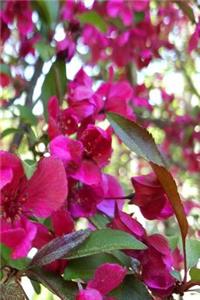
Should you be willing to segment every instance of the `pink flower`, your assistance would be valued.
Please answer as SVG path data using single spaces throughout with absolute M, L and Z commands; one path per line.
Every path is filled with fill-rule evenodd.
M 191 53 L 192 51 L 197 49 L 198 48 L 198 44 L 200 39 L 200 20 L 199 18 L 199 22 L 196 26 L 195 30 L 191 36 L 189 40 L 188 48 L 188 52 Z
M 141 259 L 142 271 L 142 278 L 145 284 L 149 287 L 153 294 L 157 295 L 161 297 L 167 296 L 171 294 L 175 286 L 175 278 L 171 275 L 173 259 L 172 254 L 167 241 L 164 237 L 158 234 L 154 234 L 146 238 L 146 242 L 148 249 L 144 251 L 144 255 Z
M 14 0 L 8 0 L 6 4 L 5 11 L 4 10 L 5 17 L 5 21 L 9 24 L 13 23 L 13 22 L 16 16 L 17 22 L 17 26 L 21 37 L 25 36 L 33 30 L 34 25 L 32 19 L 32 13 L 29 0 L 20 1 Z
M 34 45 L 40 40 L 40 36 L 37 34 L 35 35 L 29 39 L 25 37 L 21 39 L 20 47 L 19 52 L 20 57 L 24 57 L 29 54 L 35 55 L 35 50 Z
M 70 38 L 66 36 L 62 41 L 57 42 L 57 53 L 58 57 L 66 59 L 67 62 L 69 62 L 75 54 L 76 46 L 73 40 Z
M 116 206 L 115 215 L 115 216 L 109 225 L 109 227 L 114 228 L 112 229 L 117 229 L 128 232 L 128 233 L 132 234 L 138 239 L 143 240 L 146 235 L 145 229 L 143 227 L 138 221 L 128 214 L 120 210 L 118 206 Z
M 128 102 L 131 100 L 133 93 L 132 87 L 130 85 L 127 81 L 123 81 L 119 82 L 116 82 L 112 83 L 112 82 L 103 83 L 97 91 L 97 93 L 103 100 L 101 110 L 104 112 L 115 112 L 125 116 L 131 116 L 132 112 L 129 106 L 128 107 Z
M 63 161 L 68 176 L 81 181 L 83 183 L 91 185 L 92 184 L 98 184 L 101 179 L 100 169 L 94 161 L 88 159 L 83 156 L 83 146 L 81 142 L 71 139 L 65 136 L 58 136 L 50 142 L 49 146 L 51 155 L 60 159 Z
M 97 205 L 101 202 L 102 198 L 103 188 L 102 190 L 100 186 L 97 186 L 97 187 L 84 184 L 81 184 L 76 181 L 74 181 L 70 186 L 70 190 L 68 199 L 69 205 L 69 210 L 70 212 L 74 218 L 83 217 L 88 217 L 92 216 L 96 213 L 97 209 Z
M 95 27 L 91 25 L 85 25 L 82 33 L 83 42 L 90 47 L 91 55 L 91 56 L 90 60 L 92 64 L 94 64 L 98 62 L 98 60 L 105 60 L 107 56 L 106 52 L 106 48 L 109 46 L 109 42 L 108 39 L 104 33 L 103 33 Z
M 149 2 L 149 0 L 135 1 L 113 0 L 111 0 L 107 2 L 107 12 L 109 16 L 113 18 L 118 17 L 120 17 L 122 20 L 125 26 L 128 26 L 132 24 L 133 22 L 133 15 L 134 11 L 139 12 L 144 10 L 148 8 Z
M 11 79 L 10 76 L 9 76 L 5 73 L 0 73 L 0 85 L 2 88 L 6 87 L 11 83 Z
M 103 300 L 103 298 L 99 291 L 95 289 L 88 288 L 84 290 L 81 290 L 77 296 L 76 295 L 76 300 Z
M 94 125 L 88 125 L 88 127 L 83 131 L 81 135 L 80 140 L 83 144 L 85 157 L 91 159 L 96 162 L 99 167 L 103 167 L 108 163 L 111 156 L 112 150 L 111 144 L 112 142 L 111 135 L 106 131 Z
M 68 84 L 68 93 L 69 91 L 68 99 L 68 103 L 70 107 L 74 113 L 79 119 L 81 121 L 86 118 L 93 115 L 96 112 L 98 103 L 98 97 L 95 93 L 92 88 L 92 81 L 90 77 L 82 70 L 84 69 L 80 69 L 78 73 L 76 74 L 75 79 Z
M 94 276 L 94 278 L 88 282 L 86 290 L 84 290 L 80 291 L 76 298 L 76 300 L 90 300 L 88 299 L 95 300 L 99 300 L 108 299 L 103 297 L 122 283 L 124 278 L 126 274 L 126 269 L 121 266 L 117 264 L 106 263 L 101 265 L 96 269 Z M 96 296 L 97 298 L 94 297 Z
M 138 85 L 134 86 L 133 90 L 133 94 L 132 101 L 134 108 L 139 108 L 143 109 L 144 108 L 148 110 L 148 111 L 152 111 L 152 107 L 150 103 L 149 102 L 149 97 L 147 89 L 143 83 L 142 85 Z
M 24 172 L 21 161 L 14 155 L 7 152 L 1 151 L 1 168 L 3 176 L 3 179 L 1 183 L 1 196 L 2 218 L 1 234 L 2 242 L 12 248 L 12 257 L 17 258 L 25 256 L 31 248 L 31 242 L 33 239 L 36 232 L 35 224 L 29 221 L 29 216 L 44 217 L 48 217 L 55 211 L 60 208 L 67 196 L 68 190 L 66 177 L 64 168 L 62 164 L 58 159 L 52 158 L 43 158 L 38 164 L 37 168 L 32 177 L 28 180 Z M 16 233 L 16 239 L 12 240 L 12 236 Z M 24 239 L 28 239 L 25 243 Z M 28 232 L 30 229 L 30 235 Z
M 114 199 L 117 197 L 119 198 L 125 196 L 122 186 L 121 186 L 116 177 L 107 174 L 103 174 L 102 176 L 103 186 L 103 193 L 102 195 L 103 199 L 97 206 L 98 210 L 102 212 L 110 217 L 113 217 L 114 215 L 116 201 L 117 201 L 118 207 L 121 208 L 123 207 L 124 201 L 125 200 L 116 199 L 118 200 Z
M 1 23 L 0 30 L 0 34 L 2 42 L 3 43 L 9 38 L 10 34 L 10 29 L 8 28 L 8 24 L 6 20 L 4 19 L 7 19 L 3 16 L 6 14 L 2 11 L 0 11 L 0 25 Z
M 165 219 L 173 215 L 173 210 L 169 201 L 163 189 L 155 175 L 152 173 L 142 176 L 135 177 L 131 178 L 133 186 L 135 190 L 135 195 L 133 199 L 133 204 L 137 205 L 140 209 L 145 218 L 152 220 L 155 219 Z
M 77 2 L 65 0 L 61 8 L 61 19 L 64 20 L 69 21 L 73 21 L 75 17 L 75 15 L 85 11 L 85 7 L 83 3 L 80 1 Z
M 72 134 L 76 132 L 78 128 L 78 119 L 71 109 L 72 108 L 68 108 L 64 110 L 60 110 L 58 100 L 56 96 L 53 96 L 49 99 L 48 104 L 48 134 L 51 140 L 52 139 L 61 134 L 68 134 L 68 135 Z
M 88 282 L 87 287 L 97 289 L 103 296 L 107 294 L 114 289 L 123 282 L 123 280 L 126 274 L 126 269 L 123 267 L 117 264 L 105 263 L 97 268 L 94 275 L 94 278 Z

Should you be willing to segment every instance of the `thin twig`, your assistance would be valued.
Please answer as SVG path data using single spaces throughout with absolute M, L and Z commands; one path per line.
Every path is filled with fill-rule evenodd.
M 35 65 L 35 70 L 33 75 L 28 85 L 27 90 L 27 94 L 25 102 L 25 106 L 29 107 L 31 108 L 33 103 L 32 100 L 35 87 L 36 84 L 38 79 L 41 74 L 43 65 L 43 61 L 39 58 Z M 18 148 L 22 140 L 24 133 L 25 132 L 27 131 L 29 126 L 28 124 L 24 124 L 22 120 L 21 120 L 19 124 L 19 127 L 20 131 L 15 134 L 12 141 L 10 145 L 10 151 L 13 152 Z

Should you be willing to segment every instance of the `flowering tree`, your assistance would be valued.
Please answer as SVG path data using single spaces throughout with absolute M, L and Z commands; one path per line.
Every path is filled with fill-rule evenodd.
M 1 19 L 1 67 L 0 71 L 2 131 L 1 172 L 1 257 L 2 299 L 27 299 L 21 284 L 21 277 L 29 277 L 37 294 L 42 284 L 61 299 L 91 300 L 174 299 L 176 294 L 181 296 L 200 284 L 200 270 L 197 266 L 200 252 L 200 240 L 198 190 L 196 186 L 200 169 L 200 118 L 198 81 L 200 24 L 198 4 L 191 1 L 110 0 L 106 1 L 8 0 L 2 2 Z

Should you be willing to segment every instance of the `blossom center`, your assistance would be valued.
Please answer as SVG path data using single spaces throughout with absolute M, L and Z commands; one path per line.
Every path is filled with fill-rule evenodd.
M 4 219 L 6 219 L 7 222 L 11 222 L 15 221 L 19 219 L 21 214 L 22 214 L 23 208 L 22 210 L 23 205 L 27 200 L 27 195 L 19 195 L 19 192 L 9 193 L 3 192 L 2 198 L 1 209 L 2 212 L 1 213 Z

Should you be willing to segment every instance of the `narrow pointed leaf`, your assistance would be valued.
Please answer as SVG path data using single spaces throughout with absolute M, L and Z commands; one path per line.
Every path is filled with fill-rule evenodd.
M 136 123 L 133 121 L 127 119 L 122 116 L 115 113 L 108 113 L 107 115 L 108 119 L 116 134 L 124 143 L 129 149 L 135 152 L 135 153 L 148 161 L 151 161 L 158 165 L 165 166 L 165 164 L 164 160 L 155 143 L 151 134 L 141 126 Z
M 40 249 L 33 258 L 30 265 L 32 266 L 35 265 L 40 266 L 48 264 L 56 260 L 61 258 L 73 249 L 85 241 L 85 239 L 89 237 L 90 231 L 88 230 L 81 230 L 76 232 L 75 232 L 58 237 L 54 239 Z
M 128 148 L 151 163 L 151 165 L 167 195 L 172 205 L 177 219 L 179 224 L 183 240 L 184 240 L 187 234 L 188 229 L 188 225 L 181 200 L 177 190 L 176 184 L 171 174 L 166 168 L 166 164 L 153 139 L 153 138 L 147 130 L 139 125 L 133 121 L 127 119 L 117 114 L 113 113 L 108 113 L 107 115 L 111 125 L 117 135 L 124 143 Z
M 107 116 L 110 123 L 118 137 L 123 141 L 126 146 L 140 156 L 149 161 L 151 165 L 167 195 L 171 203 L 179 225 L 181 233 L 182 238 L 184 255 L 185 265 L 185 274 L 186 272 L 186 255 L 185 240 L 188 230 L 188 225 L 182 202 L 179 195 L 176 184 L 170 172 L 166 169 L 166 164 L 155 143 L 152 137 L 147 130 L 136 123 L 121 116 L 114 113 L 108 113 Z
M 88 256 L 99 253 L 103 253 L 116 250 L 127 249 L 133 249 L 137 250 L 146 249 L 146 245 L 136 239 L 131 235 L 125 232 L 118 230 L 113 230 L 108 228 L 106 229 L 97 230 L 93 232 L 92 232 L 86 241 L 77 248 L 73 250 L 65 256 L 67 259 L 71 259 Z
M 179 193 L 178 192 L 176 183 L 171 174 L 167 169 L 161 166 L 159 166 L 153 163 L 151 163 L 151 165 L 155 173 L 170 201 L 174 211 L 180 227 L 181 233 L 184 239 L 186 237 L 188 230 L 188 225 L 184 210 L 183 204 L 182 204 Z

